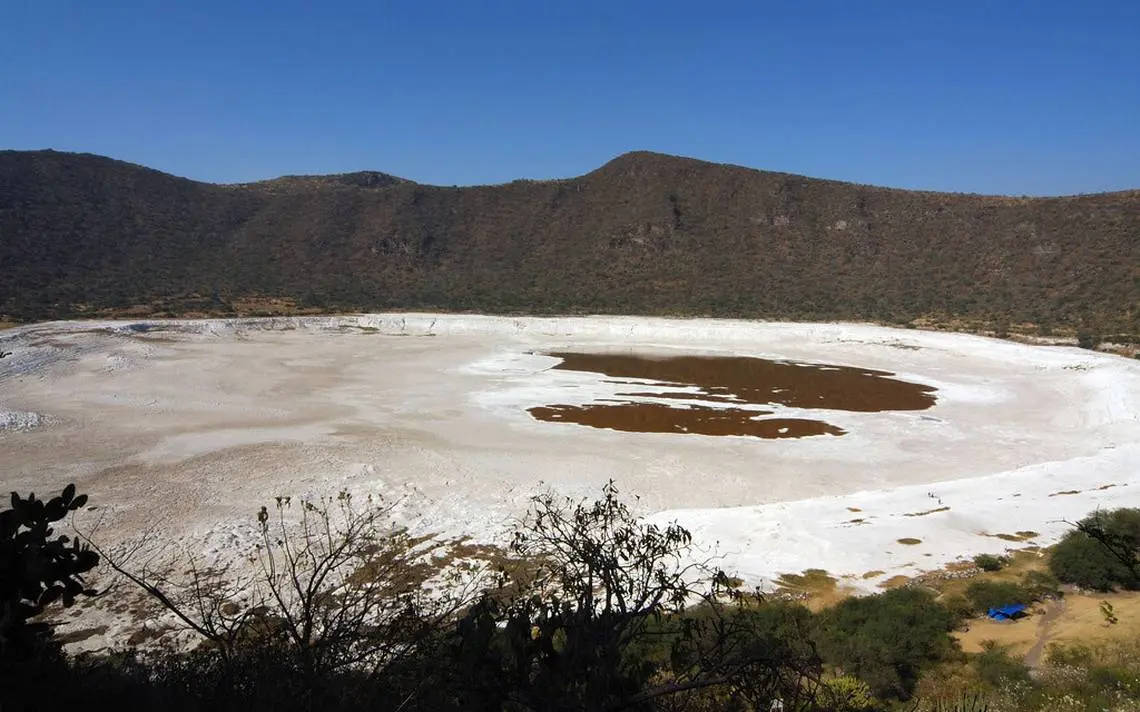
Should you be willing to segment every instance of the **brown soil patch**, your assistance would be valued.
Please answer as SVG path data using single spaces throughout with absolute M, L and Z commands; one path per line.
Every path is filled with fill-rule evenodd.
M 160 638 L 172 629 L 166 628 L 160 628 L 146 627 L 137 630 L 128 637 L 127 644 L 130 646 L 138 646 Z
M 935 404 L 932 387 L 891 378 L 891 372 L 840 366 L 733 356 L 729 357 L 685 356 L 658 358 L 624 354 L 589 354 L 557 352 L 549 355 L 562 359 L 555 369 L 600 373 L 612 378 L 636 378 L 694 387 L 713 395 L 734 397 L 744 402 L 756 404 L 777 404 L 789 407 L 819 409 L 836 409 L 855 412 L 873 412 L 928 409 Z
M 623 384 L 634 378 L 647 380 L 664 390 L 618 394 L 626 398 L 659 397 L 721 403 L 731 403 L 869 412 L 927 409 L 935 404 L 932 387 L 894 379 L 890 372 L 831 365 L 739 357 L 684 356 L 652 357 L 624 354 L 596 354 L 557 352 L 548 355 L 562 359 L 555 369 L 597 373 Z M 632 432 L 689 433 L 708 435 L 740 435 L 764 438 L 794 438 L 824 434 L 843 435 L 844 430 L 819 420 L 791 418 L 764 419 L 772 411 L 704 406 L 681 408 L 632 400 L 575 405 L 550 405 L 528 409 L 535 419 L 551 422 L 572 422 L 593 427 Z M 678 386 L 694 389 L 695 393 L 677 391 Z
M 75 630 L 55 636 L 55 640 L 63 645 L 67 645 L 81 642 L 96 636 L 105 634 L 110 629 L 105 625 Z
M 692 434 L 719 436 L 750 436 L 768 439 L 795 438 L 826 434 L 838 436 L 845 434 L 844 430 L 822 421 L 790 418 L 755 419 L 768 412 L 731 408 L 716 408 L 697 406 L 686 408 L 673 408 L 659 403 L 618 403 L 617 404 L 561 405 L 533 407 L 527 410 L 536 419 L 549 422 L 568 422 L 598 428 L 630 432 Z

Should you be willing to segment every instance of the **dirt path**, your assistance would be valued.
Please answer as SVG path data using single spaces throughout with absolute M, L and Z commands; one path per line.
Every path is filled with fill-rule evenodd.
M 1050 639 L 1054 622 L 1064 611 L 1066 607 L 1064 599 L 1059 599 L 1048 602 L 1045 606 L 1045 611 L 1037 622 L 1037 635 L 1035 643 L 1026 654 L 1024 662 L 1032 671 L 1039 669 L 1043 652 Z

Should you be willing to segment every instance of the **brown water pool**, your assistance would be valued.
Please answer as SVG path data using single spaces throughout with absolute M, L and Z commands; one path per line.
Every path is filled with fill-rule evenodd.
M 630 400 L 605 400 L 583 405 L 557 404 L 530 408 L 528 412 L 541 421 L 578 423 L 587 426 L 634 432 L 753 436 L 763 438 L 795 438 L 822 434 L 843 435 L 845 430 L 820 420 L 797 418 L 764 418 L 774 411 L 730 406 L 783 406 L 797 408 L 870 412 L 924 410 L 935 405 L 935 388 L 894 378 L 891 372 L 843 366 L 735 356 L 657 356 L 557 352 L 546 354 L 563 360 L 552 368 L 604 375 L 609 383 L 637 385 L 637 390 L 616 395 Z M 710 404 L 678 407 L 632 399 L 644 398 L 693 400 Z M 678 387 L 688 387 L 692 392 L 676 391 Z

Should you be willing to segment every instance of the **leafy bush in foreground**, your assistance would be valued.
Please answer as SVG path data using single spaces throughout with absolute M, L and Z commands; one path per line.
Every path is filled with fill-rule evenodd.
M 68 658 L 47 637 L 16 667 L 0 670 L 9 684 L 0 687 L 0 708 L 5 712 L 93 705 L 103 708 L 254 712 L 486 710 L 490 711 L 633 710 L 644 712 L 764 712 L 780 699 L 787 711 L 849 712 L 885 709 L 914 695 L 920 676 L 926 701 L 904 709 L 992 710 L 1133 709 L 1122 705 L 1140 695 L 1136 645 L 1118 653 L 1051 649 L 1045 665 L 1031 679 L 1024 664 L 993 647 L 967 658 L 948 635 L 959 617 L 924 589 L 904 588 L 846 601 L 817 614 L 800 605 L 764 600 L 737 592 L 737 582 L 703 564 L 689 565 L 689 533 L 677 526 L 655 527 L 631 515 L 611 484 L 596 503 L 580 503 L 543 496 L 534 498 L 493 589 L 439 608 L 417 597 L 418 552 L 403 530 L 390 528 L 385 504 L 371 502 L 360 508 L 347 498 L 306 505 L 294 524 L 284 517 L 281 502 L 273 522 L 263 510 L 262 579 L 243 588 L 247 595 L 267 587 L 244 608 L 229 607 L 208 588 L 185 613 L 211 643 L 191 652 Z M 975 581 L 955 608 L 977 608 L 1031 600 L 1056 590 L 1051 575 L 1030 571 L 1020 583 Z M 1125 572 L 1132 572 L 1127 545 L 1140 512 L 1088 517 L 1077 531 L 1109 553 Z M 82 503 L 71 488 L 59 499 Z
M 7 703 L 12 698 L 27 697 L 36 700 L 36 707 L 50 707 L 42 697 L 51 692 L 67 669 L 67 662 L 59 646 L 51 638 L 51 627 L 32 620 L 52 604 L 58 602 L 67 607 L 72 605 L 78 596 L 95 594 L 84 581 L 84 575 L 98 564 L 98 556 L 79 542 L 66 535 L 55 535 L 54 524 L 86 504 L 86 495 L 76 496 L 74 485 L 68 485 L 60 495 L 47 500 L 37 499 L 34 494 L 23 497 L 13 491 L 11 495 L 11 508 L 0 511 L 0 711 L 18 709 Z
M 258 516 L 263 540 L 255 558 L 260 570 L 222 575 L 190 567 L 191 585 L 183 589 L 153 570 L 131 571 L 130 562 L 106 556 L 107 563 L 178 617 L 207 642 L 195 651 L 65 666 L 49 674 L 71 682 L 51 689 L 47 707 L 63 707 L 80 701 L 70 691 L 87 684 L 91 699 L 120 708 L 161 707 L 166 710 L 403 710 L 677 710 L 724 709 L 723 700 L 742 700 L 752 709 L 767 709 L 777 698 L 796 710 L 840 709 L 826 701 L 841 695 L 859 701 L 858 685 L 824 684 L 819 659 L 807 636 L 812 615 L 804 609 L 783 611 L 742 590 L 724 573 L 689 558 L 690 534 L 678 525 L 656 526 L 633 516 L 610 483 L 596 503 L 578 503 L 549 495 L 537 496 L 493 575 L 463 596 L 430 592 L 421 584 L 425 557 L 438 553 L 413 541 L 389 519 L 391 505 L 377 499 L 357 504 L 347 494 L 314 502 L 278 498 L 276 515 L 263 507 Z
M 76 496 L 74 485 L 68 485 L 61 494 L 46 501 L 38 499 L 33 493 L 24 499 L 14 491 L 11 495 L 11 507 L 0 512 L 0 656 L 7 657 L 10 647 L 24 645 L 29 631 L 28 620 L 42 612 L 47 606 L 57 601 L 68 607 L 74 603 L 77 596 L 95 594 L 84 582 L 84 575 L 97 565 L 99 557 L 86 546 L 66 535 L 54 536 L 54 524 L 86 504 L 87 495 Z

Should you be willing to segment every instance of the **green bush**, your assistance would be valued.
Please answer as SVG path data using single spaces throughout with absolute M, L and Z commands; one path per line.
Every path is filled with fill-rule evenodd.
M 865 682 L 849 675 L 844 675 L 825 679 L 821 682 L 820 701 L 826 709 L 836 712 L 871 712 L 880 708 L 873 696 L 873 692 Z
M 1097 690 L 1140 691 L 1140 676 L 1124 668 L 1113 666 L 1095 666 L 1088 670 L 1088 683 Z
M 994 688 L 1012 682 L 1030 682 L 1030 671 L 1023 661 L 1012 656 L 1004 649 L 998 647 L 991 642 L 985 645 L 984 650 L 973 657 L 972 663 L 980 679 Z
M 753 629 L 766 636 L 784 639 L 803 637 L 803 631 L 810 630 L 815 623 L 815 614 L 801 604 L 776 600 L 762 602 L 763 604 L 742 612 L 750 619 Z
M 1050 666 L 1086 667 L 1092 664 L 1094 657 L 1092 649 L 1087 646 L 1079 645 L 1064 645 L 1057 643 L 1051 643 L 1046 648 L 1045 660 Z
M 973 562 L 976 566 L 984 571 L 995 572 L 1007 565 L 1009 560 L 1008 557 L 1001 556 L 997 556 L 990 554 L 981 554 L 973 557 Z
M 1034 599 L 1023 587 L 1011 582 L 975 581 L 968 586 L 966 596 L 977 614 L 984 613 L 989 609 L 1014 604 L 1030 604 Z
M 1079 332 L 1077 336 L 1078 346 L 1085 349 L 1096 349 L 1102 339 L 1097 335 L 1086 332 Z
M 954 595 L 945 599 L 942 603 L 952 614 L 956 620 L 961 621 L 974 617 L 977 613 L 976 608 L 965 595 Z
M 885 699 L 909 699 L 922 671 L 934 663 L 947 659 L 957 652 L 956 644 L 949 634 L 956 625 L 955 615 L 936 601 L 931 593 L 919 589 L 903 588 L 872 596 L 848 599 L 820 615 L 817 639 L 819 651 L 824 660 L 841 667 L 870 685 L 876 696 Z
M 1140 589 L 1140 576 L 1136 564 L 1137 551 L 1140 547 L 1140 509 L 1119 509 L 1114 511 L 1094 513 L 1080 522 L 1077 528 L 1069 532 L 1054 549 L 1050 561 L 1050 571 L 1060 581 L 1077 585 L 1083 588 L 1107 592 L 1119 587 L 1131 590 Z M 1096 539 L 1090 533 L 1097 533 Z
M 1099 543 L 1077 531 L 1067 536 L 1054 550 L 1050 564 L 1050 569 L 1059 580 L 1097 591 L 1107 592 L 1126 582 L 1134 582 L 1128 570 Z
M 1062 593 L 1059 586 L 1059 581 L 1050 572 L 1033 570 L 1025 573 L 1021 580 L 1021 588 L 1031 596 L 1033 600 L 1041 600 L 1052 597 L 1059 597 Z

